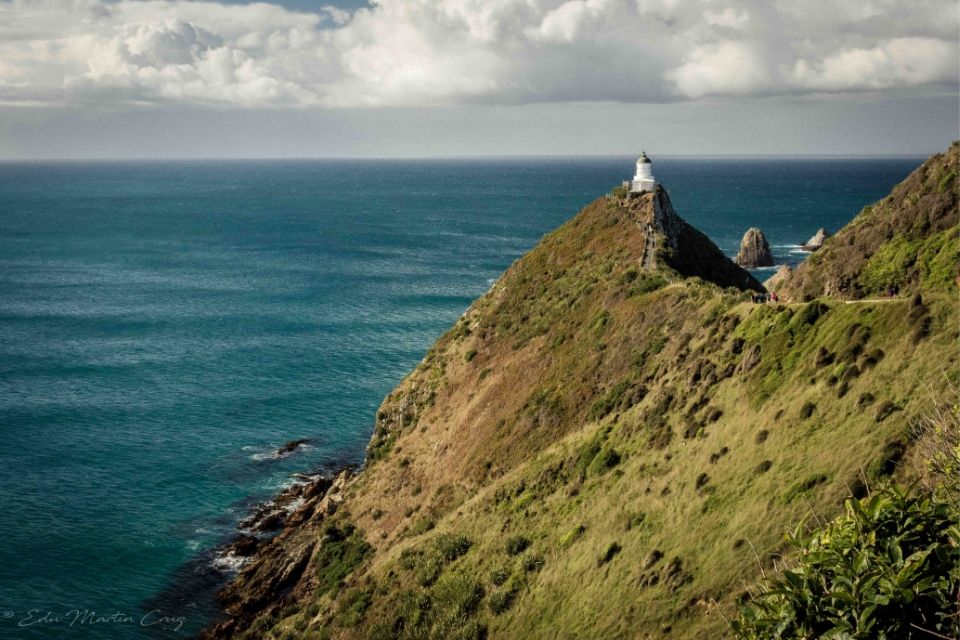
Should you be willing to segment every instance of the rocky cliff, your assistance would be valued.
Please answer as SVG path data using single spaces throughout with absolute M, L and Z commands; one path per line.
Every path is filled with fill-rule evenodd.
M 901 297 L 879 300 L 860 288 L 860 301 L 847 305 L 850 290 L 836 283 L 860 282 L 865 273 L 835 262 L 832 245 L 886 251 L 857 231 L 885 225 L 868 210 L 827 243 L 811 263 L 785 278 L 794 304 L 752 304 L 749 291 L 760 286 L 676 213 L 663 189 L 649 195 L 599 198 L 509 268 L 488 293 L 476 301 L 381 405 L 363 472 L 309 486 L 281 535 L 264 544 L 224 595 L 230 619 L 208 633 L 210 637 L 283 638 L 722 638 L 728 629 L 721 612 L 732 610 L 745 585 L 786 555 L 782 532 L 813 512 L 820 518 L 838 513 L 842 499 L 896 475 L 911 452 L 910 421 L 946 383 L 941 368 L 957 371 L 957 294 L 920 267 L 901 278 Z M 958 227 L 920 203 L 941 204 L 924 190 L 945 181 L 940 158 L 907 180 L 914 190 L 894 197 L 913 246 L 924 247 L 941 233 L 955 239 Z

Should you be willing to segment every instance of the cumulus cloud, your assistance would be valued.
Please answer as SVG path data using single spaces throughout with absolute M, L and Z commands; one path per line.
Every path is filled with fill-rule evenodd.
M 909 6 L 890 0 L 812 0 L 808 3 L 759 0 L 375 0 L 371 6 L 350 12 L 329 5 L 314 12 L 296 12 L 268 2 L 239 5 L 197 0 L 0 0 L 0 106 L 121 106 L 183 104 L 217 107 L 329 107 L 437 105 L 475 102 L 620 101 L 651 102 L 782 93 L 879 91 L 931 85 L 957 86 L 957 9 L 951 0 L 917 0 Z

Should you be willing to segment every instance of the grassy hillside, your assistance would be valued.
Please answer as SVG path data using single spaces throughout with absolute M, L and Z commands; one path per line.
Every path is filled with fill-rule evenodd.
M 960 235 L 958 231 L 958 191 L 960 187 L 960 142 L 954 142 L 945 153 L 933 156 L 901 183 L 885 199 L 864 208 L 854 221 L 832 237 L 796 271 L 782 294 L 792 299 L 801 300 L 827 294 L 852 299 L 881 295 L 890 287 L 931 289 L 956 292 L 955 281 L 960 274 Z
M 910 247 L 946 239 L 927 262 L 914 260 L 897 299 L 872 300 L 871 257 L 887 248 L 858 237 L 881 226 L 879 205 L 860 216 L 787 284 L 798 303 L 759 305 L 748 302 L 755 282 L 687 224 L 662 214 L 670 206 L 665 194 L 599 198 L 516 263 L 476 302 L 383 403 L 365 469 L 322 510 L 312 507 L 267 546 L 269 555 L 303 556 L 277 589 L 279 600 L 233 609 L 240 636 L 328 638 L 722 638 L 736 598 L 786 551 L 783 532 L 811 513 L 824 519 L 840 514 L 844 498 L 884 483 L 911 450 L 910 422 L 957 373 L 958 306 L 955 289 L 923 264 L 937 265 L 959 230 L 920 206 L 958 156 L 955 144 L 947 155 L 934 158 L 903 184 L 923 185 L 912 209 L 897 208 Z M 838 272 L 835 244 L 864 250 L 859 270 Z M 850 287 L 815 285 L 851 276 L 860 300 L 849 302 Z M 657 250 L 656 268 L 645 269 L 645 247 Z M 240 578 L 249 582 L 267 566 L 255 563 Z

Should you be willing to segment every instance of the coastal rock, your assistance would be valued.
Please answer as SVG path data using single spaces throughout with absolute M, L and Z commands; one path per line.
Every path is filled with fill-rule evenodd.
M 808 241 L 802 248 L 804 251 L 813 252 L 821 248 L 824 242 L 829 236 L 829 235 L 824 228 L 820 228 Z
M 298 449 L 309 444 L 313 441 L 307 437 L 303 439 L 298 439 L 287 442 L 284 445 L 277 449 L 276 454 L 279 457 L 284 457 L 293 453 Z
M 735 260 L 737 264 L 744 268 L 750 269 L 759 267 L 770 266 L 774 265 L 772 254 L 768 243 L 764 235 L 760 229 L 755 227 L 748 229 L 741 242 L 740 248 Z
M 290 511 L 278 534 L 266 540 L 242 534 L 228 547 L 234 556 L 244 556 L 251 552 L 250 558 L 236 577 L 219 592 L 218 599 L 228 618 L 202 632 L 198 637 L 205 640 L 221 640 L 234 637 L 238 629 L 246 628 L 257 616 L 265 613 L 276 614 L 286 604 L 315 591 L 315 577 L 307 568 L 316 549 L 324 520 L 335 512 L 344 498 L 345 489 L 353 477 L 353 470 L 345 469 L 334 478 L 312 475 L 310 482 L 295 484 L 266 504 L 268 513 L 276 513 L 277 505 L 283 505 L 285 514 Z
M 780 288 L 793 271 L 788 265 L 782 265 L 774 274 L 763 283 L 765 289 L 769 291 L 775 291 Z
M 245 557 L 249 557 L 254 553 L 259 543 L 259 539 L 254 536 L 246 534 L 242 534 L 230 545 L 230 549 L 236 556 Z

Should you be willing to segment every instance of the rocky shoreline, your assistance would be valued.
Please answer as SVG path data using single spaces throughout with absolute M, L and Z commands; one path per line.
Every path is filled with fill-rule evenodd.
M 293 475 L 293 483 L 271 499 L 257 505 L 250 514 L 239 522 L 237 535 L 231 542 L 218 549 L 219 565 L 238 572 L 217 594 L 217 601 L 225 616 L 211 624 L 197 636 L 202 640 L 219 640 L 233 637 L 235 632 L 246 627 L 262 613 L 277 613 L 289 601 L 310 590 L 310 576 L 304 575 L 318 539 L 316 532 L 323 521 L 335 512 L 343 498 L 344 489 L 357 472 L 356 466 L 346 464 L 333 474 L 315 473 Z M 279 451 L 292 450 L 299 446 L 299 442 L 291 448 L 283 447 Z

